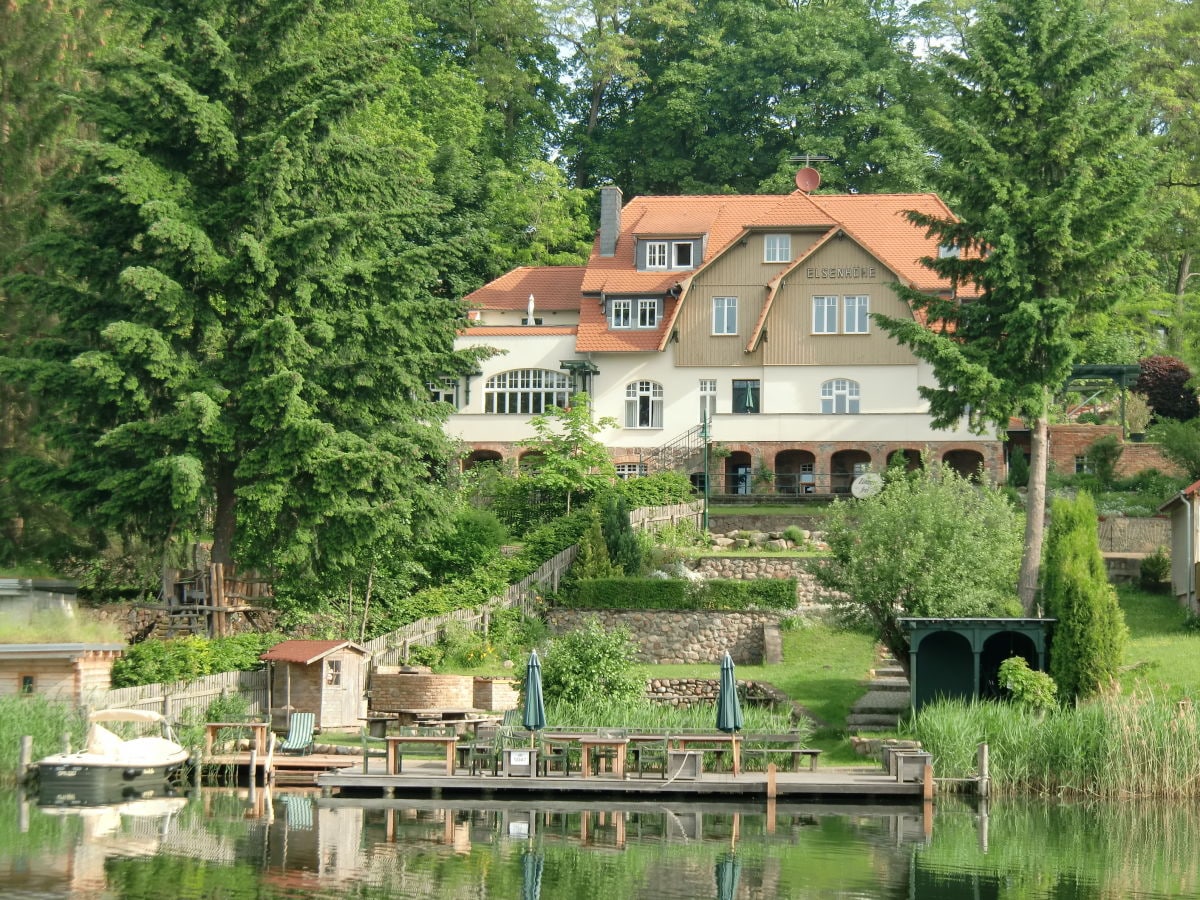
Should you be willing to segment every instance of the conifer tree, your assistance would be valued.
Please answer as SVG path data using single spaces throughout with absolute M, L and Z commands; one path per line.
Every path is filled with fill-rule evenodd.
M 1114 588 L 1109 582 L 1099 546 L 1095 505 L 1090 495 L 1082 491 L 1074 500 L 1060 499 L 1053 503 L 1043 579 L 1043 598 L 1048 615 L 1056 619 L 1050 656 L 1050 674 L 1055 678 L 1061 698 L 1074 699 L 1090 696 L 1109 683 L 1117 674 L 1126 640 L 1127 631 Z

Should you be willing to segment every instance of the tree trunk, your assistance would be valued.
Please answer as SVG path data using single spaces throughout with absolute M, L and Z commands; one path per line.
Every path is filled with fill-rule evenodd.
M 1174 316 L 1168 331 L 1168 348 L 1171 354 L 1177 356 L 1181 355 L 1184 349 L 1184 315 L 1186 311 L 1186 294 L 1187 282 L 1191 276 L 1190 268 L 1191 252 L 1184 251 L 1181 255 L 1177 271 L 1177 279 L 1175 289 Z
M 1026 521 L 1023 552 L 1018 583 L 1018 593 L 1026 616 L 1033 617 L 1037 615 L 1037 597 L 1044 531 L 1048 461 L 1048 420 L 1044 413 L 1037 417 L 1031 430 L 1031 447 L 1028 488 L 1026 502 Z
M 229 460 L 221 460 L 218 464 L 218 469 L 215 481 L 216 495 L 211 562 L 233 567 L 232 549 L 236 530 L 236 482 L 233 463 Z

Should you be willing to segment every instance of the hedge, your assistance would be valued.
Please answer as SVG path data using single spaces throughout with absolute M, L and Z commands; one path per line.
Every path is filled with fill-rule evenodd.
M 672 579 L 636 578 L 583 579 L 576 583 L 569 597 L 559 598 L 558 606 L 587 609 L 743 610 L 753 608 L 764 609 L 793 610 L 796 605 L 797 579 L 721 580 L 708 580 L 696 583 Z

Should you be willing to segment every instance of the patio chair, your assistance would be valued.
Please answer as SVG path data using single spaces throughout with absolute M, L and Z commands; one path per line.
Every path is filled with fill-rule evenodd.
M 296 794 L 287 794 L 282 797 L 282 801 L 285 808 L 287 826 L 288 830 L 311 830 L 313 826 L 313 805 L 310 797 Z
M 667 773 L 667 753 L 669 745 L 669 737 L 665 735 L 661 740 L 647 741 L 638 741 L 630 746 L 638 777 L 641 778 L 645 770 L 658 771 L 664 780 Z
M 502 754 L 503 738 L 501 730 L 496 726 L 479 726 L 475 738 L 464 745 L 465 753 L 465 763 L 470 775 L 482 774 L 485 768 L 490 768 L 493 776 L 498 774 Z
M 572 742 L 563 740 L 556 740 L 547 738 L 542 740 L 538 757 L 538 764 L 544 777 L 549 774 L 552 768 L 559 768 L 565 777 L 571 775 L 572 754 L 577 748 L 573 747 Z
M 281 753 L 296 755 L 305 755 L 313 753 L 314 743 L 315 714 L 310 712 L 298 712 L 293 714 L 290 721 L 288 734 L 279 747 Z
M 368 726 L 362 726 L 360 732 L 360 738 L 362 758 L 362 771 L 365 775 L 369 770 L 369 759 L 372 755 L 377 757 L 386 755 L 386 750 L 381 748 L 377 749 L 372 748 L 373 744 L 386 746 L 386 738 L 372 735 Z

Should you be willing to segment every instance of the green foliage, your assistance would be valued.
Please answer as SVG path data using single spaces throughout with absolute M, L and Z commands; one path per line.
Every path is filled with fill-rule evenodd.
M 615 566 L 629 576 L 639 575 L 642 570 L 643 564 L 641 545 L 630 524 L 629 511 L 624 497 L 619 495 L 604 500 L 601 523 L 604 537 L 608 550 L 609 558 Z
M 1130 434 L 1139 433 L 1144 434 L 1151 421 L 1151 410 L 1145 396 L 1139 393 L 1131 391 L 1126 393 L 1124 405 L 1124 413 L 1126 428 Z
M 684 473 L 673 470 L 658 472 L 641 477 L 617 480 L 611 488 L 625 498 L 629 509 L 635 509 L 651 506 L 661 506 L 695 501 L 695 493 L 690 481 Z
M 1057 706 L 1057 686 L 1051 676 L 1044 672 L 1031 670 L 1026 660 L 1021 657 L 1011 657 L 1000 664 L 999 671 L 999 684 L 1008 691 L 1014 702 L 1037 711 L 1047 711 Z
M 629 700 L 642 696 L 645 685 L 628 664 L 633 654 L 630 633 L 624 629 L 606 630 L 593 618 L 583 628 L 558 637 L 549 644 L 542 659 L 543 689 L 547 702 L 587 703 L 598 699 Z
M 572 579 L 604 579 L 619 575 L 620 569 L 610 560 L 608 546 L 604 537 L 599 511 L 592 507 L 590 513 L 590 523 L 579 544 L 579 551 L 571 570 Z
M 1010 457 L 1008 477 L 1007 481 L 1009 486 L 1016 488 L 1027 487 L 1029 478 L 1029 468 L 1028 461 L 1021 447 L 1013 447 Z
M 720 580 L 716 579 L 693 583 L 685 580 L 657 578 L 596 578 L 576 581 L 568 595 L 560 598 L 559 605 L 574 608 L 712 610 L 776 609 L 791 610 L 796 607 L 796 579 Z
M 1116 435 L 1110 434 L 1099 438 L 1090 445 L 1086 452 L 1086 458 L 1092 473 L 1102 487 L 1108 488 L 1112 486 L 1116 479 L 1116 467 L 1124 451 L 1124 446 Z
M 1164 456 L 1183 470 L 1189 480 L 1200 479 L 1200 419 L 1193 419 L 1187 422 L 1166 421 L 1155 425 L 1151 432 L 1152 439 L 1158 443 Z
M 790 525 L 784 530 L 783 535 L 786 540 L 790 541 L 798 547 L 803 547 L 807 542 L 804 532 L 804 530 L 795 525 Z
M 466 506 L 459 510 L 449 531 L 439 536 L 436 541 L 422 551 L 420 559 L 434 583 L 442 582 L 457 575 L 465 575 L 474 569 L 495 559 L 507 536 L 507 530 L 492 510 Z
M 1143 589 L 1155 593 L 1163 593 L 1170 590 L 1171 560 L 1166 547 L 1158 546 L 1155 551 L 1141 560 L 1140 567 L 1140 584 Z
M 561 516 L 526 534 L 523 539 L 523 548 L 520 558 L 523 565 L 522 577 L 558 553 L 579 541 L 591 523 L 591 510 L 587 508 L 574 510 L 569 516 Z
M 113 664 L 112 681 L 114 687 L 120 687 L 191 680 L 212 674 L 231 671 L 253 671 L 263 665 L 258 656 L 285 638 L 279 634 L 248 633 L 229 637 L 212 639 L 196 636 L 167 640 L 150 639 L 131 646 Z
M 1090 495 L 1081 492 L 1075 500 L 1059 499 L 1054 501 L 1044 563 L 1042 596 L 1047 615 L 1056 619 L 1051 652 L 1051 672 L 1065 701 L 1087 697 L 1108 686 L 1117 674 L 1127 637 L 1127 631 L 1115 591 L 1109 582 L 1099 547 L 1095 507 Z
M 534 437 L 518 442 L 520 446 L 530 447 L 541 456 L 535 473 L 527 477 L 541 489 L 555 496 L 565 496 L 565 512 L 570 514 L 572 496 L 582 489 L 589 492 L 615 480 L 615 468 L 606 448 L 596 436 L 607 428 L 616 427 L 617 421 L 610 417 L 593 418 L 590 396 L 583 392 L 572 395 L 568 408 L 550 407 L 546 412 L 530 417 L 529 425 L 535 433 Z
M 903 665 L 908 658 L 908 641 L 896 619 L 905 616 L 961 617 L 1010 614 L 1014 601 L 1013 587 L 1021 552 L 1020 516 L 999 491 L 988 485 L 976 485 L 942 464 L 934 463 L 910 474 L 888 469 L 881 492 L 857 502 L 838 502 L 829 510 L 824 526 L 830 556 L 813 562 L 811 570 L 823 595 L 843 622 L 872 629 Z
M 71 747 L 80 748 L 86 734 L 87 723 L 80 711 L 66 704 L 37 695 L 25 696 L 9 695 L 0 698 L 0 773 L 0 783 L 17 770 L 18 756 L 22 737 L 28 735 L 33 737 L 33 758 L 38 759 L 61 751 L 63 734 L 67 734 Z
M 449 239 L 441 232 L 451 210 L 435 156 L 439 143 L 469 143 L 473 87 L 459 91 L 452 115 L 438 110 L 456 91 L 449 80 L 422 79 L 412 47 L 412 26 L 403 3 L 325 5 L 283 0 L 267 16 L 227 1 L 189 2 L 132 14 L 133 27 L 87 61 L 95 74 L 55 101 L 79 113 L 85 135 L 43 196 L 53 226 L 24 249 L 19 266 L 8 267 L 3 289 L 44 316 L 36 337 L 0 347 L 0 381 L 30 392 L 48 452 L 22 470 L 18 490 L 63 503 L 81 524 L 122 537 L 140 534 L 158 548 L 181 536 L 212 533 L 214 561 L 310 581 L 369 572 L 373 554 L 406 555 L 444 515 L 444 493 L 435 476 L 451 458 L 443 406 L 429 401 L 427 378 L 464 371 L 475 363 L 452 346 L 465 312 L 438 281 Z

